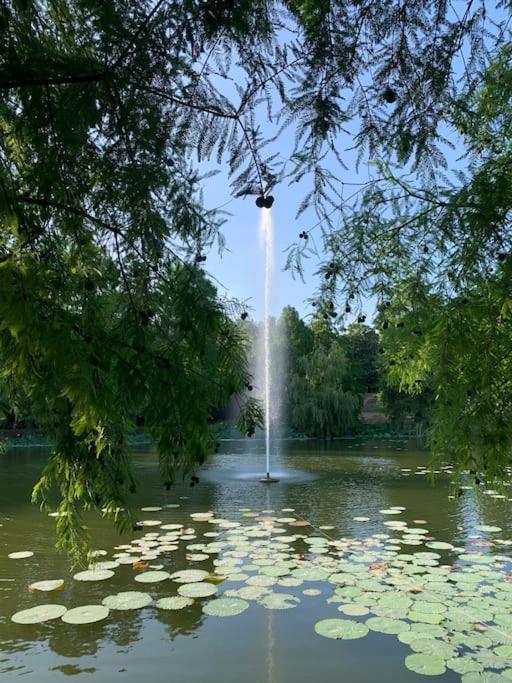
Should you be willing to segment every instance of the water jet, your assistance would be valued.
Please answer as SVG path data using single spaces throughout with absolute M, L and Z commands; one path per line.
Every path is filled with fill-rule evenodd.
M 260 227 L 260 233 L 263 240 L 264 250 L 265 275 L 264 284 L 264 314 L 263 337 L 263 396 L 265 412 L 265 434 L 266 476 L 259 481 L 263 483 L 273 483 L 279 481 L 270 475 L 270 447 L 271 413 L 272 406 L 271 399 L 271 382 L 272 378 L 270 338 L 271 330 L 271 319 L 270 315 L 273 259 L 273 228 L 271 211 L 266 211 L 261 214 Z M 270 200 L 270 204 L 265 203 L 265 207 L 271 209 L 273 197 L 265 197 L 265 201 Z

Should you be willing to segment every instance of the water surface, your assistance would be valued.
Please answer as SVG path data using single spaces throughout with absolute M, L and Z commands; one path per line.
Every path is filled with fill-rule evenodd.
M 204 615 L 199 601 L 183 611 L 164 612 L 151 607 L 134 612 L 112 612 L 105 622 L 74 627 L 57 621 L 27 627 L 10 622 L 11 614 L 39 603 L 56 602 L 70 607 L 100 602 L 106 595 L 126 590 L 144 590 L 158 598 L 173 594 L 176 586 L 169 582 L 147 586 L 134 582 L 132 567 L 120 566 L 111 580 L 86 584 L 73 581 L 66 559 L 54 552 L 54 521 L 27 502 L 45 458 L 44 451 L 21 449 L 0 456 L 0 590 L 0 673 L 7 678 L 19 677 L 44 683 L 72 674 L 77 681 L 140 681 L 190 683 L 307 683 L 311 681 L 363 683 L 407 683 L 426 679 L 404 668 L 404 659 L 412 651 L 393 636 L 372 632 L 357 641 L 335 641 L 316 636 L 313 625 L 321 619 L 341 617 L 335 604 L 325 602 L 333 593 L 333 586 L 322 582 L 281 591 L 296 594 L 302 601 L 296 608 L 282 611 L 268 610 L 255 603 L 240 616 L 221 618 Z M 212 510 L 218 517 L 247 522 L 239 508 L 274 511 L 277 517 L 289 514 L 309 521 L 316 528 L 325 524 L 335 528 L 324 532 L 331 538 L 364 538 L 387 531 L 380 510 L 400 505 L 406 508 L 399 518 L 414 526 L 413 520 L 426 520 L 430 536 L 462 547 L 470 542 L 475 525 L 488 524 L 502 526 L 501 539 L 511 538 L 510 501 L 468 493 L 449 501 L 449 477 L 440 474 L 433 486 L 424 475 L 414 473 L 419 465 L 427 465 L 429 455 L 399 441 L 376 442 L 339 442 L 326 448 L 313 442 L 285 442 L 274 466 L 282 481 L 266 486 L 257 482 L 265 467 L 263 442 L 223 442 L 222 450 L 200 473 L 202 482 L 192 489 L 186 481 L 167 493 L 159 480 L 154 452 L 137 451 L 135 458 L 139 487 L 133 498 L 134 508 L 179 504 L 180 508 L 139 514 L 141 519 L 153 518 L 194 527 L 199 537 L 190 543 L 204 542 L 203 531 L 211 531 L 211 524 L 194 524 L 189 513 Z M 93 545 L 112 554 L 114 546 L 153 529 L 120 537 L 110 522 L 91 517 Z M 65 578 L 65 589 L 57 593 L 33 594 L 26 587 L 35 580 Z M 169 572 L 189 566 L 181 550 L 158 560 Z M 9 560 L 7 554 L 19 550 L 33 550 L 35 556 L 26 560 Z M 319 597 L 303 597 L 302 589 L 314 586 L 322 591 Z M 437 681 L 460 681 L 460 675 L 448 670 Z M 210 560 L 195 564 L 195 568 L 214 570 Z M 365 525 L 354 521 L 355 515 L 371 518 Z M 282 513 L 283 508 L 293 508 L 295 513 Z M 505 547 L 491 552 L 508 552 Z M 223 585 L 221 591 L 237 584 Z

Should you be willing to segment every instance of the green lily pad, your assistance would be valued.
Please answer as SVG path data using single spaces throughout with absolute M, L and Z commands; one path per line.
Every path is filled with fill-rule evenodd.
M 405 666 L 410 670 L 422 675 L 427 675 L 431 676 L 436 675 L 442 675 L 446 670 L 443 659 L 434 655 L 418 653 L 407 656 L 405 660 Z
M 170 578 L 170 574 L 165 571 L 147 571 L 135 576 L 135 581 L 142 583 L 157 583 L 165 580 Z
M 476 525 L 475 529 L 482 532 L 491 533 L 498 533 L 502 531 L 501 527 L 486 525 Z
M 62 617 L 63 622 L 71 624 L 89 624 L 103 620 L 109 616 L 109 608 L 103 605 L 84 605 L 68 610 Z
M 60 579 L 56 580 L 44 580 L 32 583 L 28 586 L 30 591 L 44 592 L 49 592 L 61 589 L 64 585 L 64 580 Z
M 503 683 L 504 677 L 497 673 L 490 671 L 484 671 L 480 673 L 473 673 L 464 674 L 461 679 L 461 683 Z
M 272 577 L 280 577 L 288 575 L 290 573 L 290 569 L 286 566 L 278 564 L 273 566 L 265 566 L 261 568 L 260 573 L 267 576 Z
M 269 576 L 260 575 L 258 574 L 247 579 L 246 583 L 251 586 L 266 587 L 270 587 L 276 584 L 277 580 L 276 578 Z
M 179 583 L 191 583 L 200 582 L 206 579 L 209 575 L 208 571 L 200 570 L 182 570 L 174 573 L 169 576 L 174 582 Z
M 483 666 L 468 655 L 464 655 L 456 657 L 450 659 L 446 661 L 446 666 L 454 671 L 459 674 L 464 674 L 476 672 L 477 673 L 483 671 Z
M 173 596 L 171 597 L 163 598 L 157 601 L 155 605 L 158 609 L 167 610 L 179 610 L 189 606 L 193 604 L 194 600 L 190 598 L 182 596 Z
M 278 609 L 280 610 L 294 608 L 299 604 L 300 600 L 292 595 L 283 593 L 269 593 L 262 596 L 257 602 L 268 609 Z
M 102 569 L 92 569 L 83 571 L 76 574 L 73 576 L 73 580 L 86 582 L 93 581 L 101 581 L 106 580 L 114 576 L 114 572 L 110 570 Z
M 228 598 L 220 597 L 222 598 L 215 599 L 207 603 L 203 607 L 203 612 L 210 616 L 217 616 L 221 617 L 234 616 L 238 615 L 245 611 L 249 606 L 248 602 L 239 598 Z
M 503 657 L 508 659 L 512 659 L 512 645 L 500 645 L 499 647 L 495 648 L 495 652 L 498 656 Z
M 178 591 L 179 595 L 189 598 L 200 598 L 209 597 L 216 594 L 218 590 L 217 586 L 210 583 L 197 582 L 195 583 L 190 583 L 179 586 Z
M 268 588 L 264 587 L 252 586 L 244 586 L 237 589 L 230 589 L 225 591 L 224 596 L 229 597 L 234 597 L 241 598 L 245 600 L 257 600 L 261 597 L 268 592 Z
M 348 616 L 364 616 L 369 614 L 370 610 L 365 606 L 360 604 L 350 603 L 349 604 L 341 605 L 337 610 Z
M 385 617 L 371 617 L 366 622 L 367 626 L 372 630 L 381 633 L 397 635 L 409 629 L 409 625 L 405 622 L 397 619 L 393 619 Z
M 326 580 L 329 576 L 329 572 L 324 569 L 320 567 L 310 566 L 306 566 L 295 569 L 291 572 L 292 576 L 296 578 L 299 578 L 305 581 L 322 581 Z
M 436 550 L 450 550 L 454 548 L 455 547 L 451 544 L 446 542 L 436 541 L 430 541 L 432 542 L 427 542 L 425 545 L 430 548 Z
M 423 600 L 418 600 L 414 602 L 412 607 L 412 611 L 433 614 L 440 614 L 445 613 L 447 609 L 446 605 L 441 603 L 435 602 L 427 602 Z
M 431 613 L 415 611 L 413 610 L 409 611 L 407 617 L 410 621 L 428 624 L 439 624 L 443 621 L 444 615 L 439 613 Z
M 306 589 L 302 591 L 303 595 L 310 596 L 317 596 L 321 594 L 321 590 L 313 588 L 309 589 Z
M 18 552 L 13 552 L 8 554 L 8 558 L 11 559 L 26 559 L 32 557 L 35 553 L 31 551 L 16 551 Z
M 135 591 L 128 591 L 108 596 L 102 600 L 102 604 L 110 609 L 119 610 L 131 610 L 143 608 L 151 604 L 152 600 L 151 596 L 149 594 Z
M 23 624 L 32 624 L 41 623 L 62 617 L 66 613 L 67 609 L 65 606 L 54 604 L 44 604 L 15 613 L 11 618 L 14 623 Z
M 341 619 L 327 619 L 319 621 L 315 625 L 315 632 L 319 635 L 327 638 L 345 640 L 349 640 L 361 638 L 367 635 L 369 631 L 368 627 L 364 624 L 356 621 Z

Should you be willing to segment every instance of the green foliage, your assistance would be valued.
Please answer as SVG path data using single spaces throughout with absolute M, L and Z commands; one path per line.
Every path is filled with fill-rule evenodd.
M 510 291 L 512 264 L 509 258 L 492 279 L 482 279 L 464 294 L 454 297 L 441 298 L 431 291 L 431 286 L 413 279 L 402 283 L 401 294 L 392 301 L 385 318 L 388 325 L 382 336 L 388 370 L 388 380 L 391 386 L 406 392 L 420 404 L 427 400 L 430 416 L 429 444 L 437 459 L 454 461 L 459 471 L 470 470 L 489 481 L 506 476 L 512 447 L 512 384 L 511 380 L 512 314 Z
M 377 366 L 377 356 L 379 345 L 379 339 L 378 335 L 374 329 L 363 324 L 352 323 L 348 326 L 345 333 L 341 338 L 343 345 L 346 350 L 347 358 L 351 368 L 352 384 L 353 389 L 356 393 L 373 392 L 377 391 L 380 379 L 379 372 Z
M 238 303 L 222 300 L 201 265 L 205 253 L 218 238 L 222 218 L 202 207 L 199 175 L 191 168 L 181 126 L 163 98 L 147 94 L 148 84 L 191 78 L 188 51 L 195 37 L 185 38 L 182 53 L 175 53 L 169 34 L 182 26 L 187 14 L 181 3 L 70 3 L 57 1 L 48 6 L 32 2 L 1 5 L 0 86 L 5 95 L 0 106 L 0 353 L 2 396 L 6 386 L 11 407 L 21 395 L 29 401 L 31 415 L 55 444 L 32 499 L 43 506 L 56 501 L 62 514 L 58 520 L 59 544 L 80 560 L 88 540 L 80 512 L 91 508 L 114 515 L 121 525 L 129 524 L 129 514 L 119 515 L 116 508 L 127 508 L 135 486 L 127 440 L 137 415 L 143 416 L 146 430 L 158 447 L 163 481 L 169 487 L 177 474 L 191 472 L 213 450 L 214 442 L 207 424 L 214 408 L 243 393 L 249 377 L 246 342 L 232 319 L 242 311 Z M 261 409 L 253 399 L 241 400 L 240 427 L 251 434 L 261 421 Z
M 383 399 L 397 419 L 415 413 L 429 429 L 429 442 L 435 457 L 455 462 L 458 471 L 469 469 L 490 481 L 510 476 L 508 468 L 512 451 L 510 412 L 512 401 L 509 360 L 511 347 L 510 296 L 512 285 L 510 209 L 512 205 L 512 149 L 510 145 L 512 83 L 510 63 L 510 45 L 505 44 L 480 80 L 471 83 L 464 95 L 451 101 L 447 115 L 453 128 L 465 138 L 465 169 L 448 178 L 438 173 L 434 184 L 412 179 L 410 173 L 400 176 L 399 169 L 380 164 L 381 177 L 365 188 L 356 206 L 346 210 L 342 229 L 327 233 L 325 243 L 332 252 L 324 269 L 333 274 L 322 287 L 321 300 L 348 297 L 351 292 L 376 296 L 379 302 L 378 319 L 382 334 L 384 381 Z
M 291 426 L 308 435 L 326 439 L 345 434 L 355 426 L 362 404 L 360 396 L 344 389 L 350 370 L 346 355 L 340 342 L 334 342 L 328 350 L 320 344 L 309 354 L 301 358 L 298 364 L 297 373 L 292 376 L 290 384 L 291 404 Z

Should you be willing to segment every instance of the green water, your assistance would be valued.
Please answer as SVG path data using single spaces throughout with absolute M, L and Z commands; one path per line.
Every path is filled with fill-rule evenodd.
M 0 584 L 0 674 L 7 679 L 17 677 L 46 683 L 70 674 L 78 681 L 143 681 L 189 683 L 305 683 L 309 681 L 363 683 L 406 683 L 428 679 L 404 668 L 404 658 L 412 651 L 394 637 L 374 632 L 356 641 L 338 641 L 317 637 L 313 628 L 320 619 L 340 617 L 337 606 L 326 602 L 334 587 L 324 582 L 281 590 L 298 595 L 302 602 L 297 608 L 283 611 L 269 610 L 255 603 L 240 616 L 225 618 L 210 617 L 202 613 L 200 600 L 186 610 L 167 612 L 150 607 L 134 612 L 111 612 L 106 621 L 76 627 L 58 621 L 29 626 L 11 623 L 11 614 L 44 602 L 57 602 L 68 607 L 98 603 L 108 594 L 129 590 L 149 591 L 155 599 L 172 594 L 176 587 L 169 581 L 149 586 L 135 583 L 131 566 L 120 566 L 111 580 L 92 583 L 74 582 L 65 560 L 54 552 L 54 521 L 28 503 L 31 488 L 45 459 L 42 450 L 19 450 L 0 455 Z M 211 525 L 193 523 L 189 513 L 212 510 L 218 517 L 242 521 L 241 508 L 276 511 L 276 517 L 283 516 L 281 508 L 294 508 L 294 517 L 309 520 L 314 527 L 331 524 L 335 528 L 326 532 L 331 538 L 362 538 L 385 531 L 385 517 L 378 511 L 395 505 L 407 508 L 399 518 L 414 526 L 413 520 L 426 520 L 430 536 L 461 546 L 469 543 L 475 524 L 493 524 L 503 528 L 499 538 L 511 538 L 510 501 L 468 493 L 449 501 L 448 477 L 441 474 L 434 486 L 423 476 L 401 471 L 428 463 L 428 456 L 397 441 L 361 444 L 346 442 L 326 448 L 311 442 L 286 442 L 274 462 L 282 481 L 275 485 L 261 485 L 255 477 L 264 470 L 263 443 L 225 442 L 220 453 L 201 472 L 201 483 L 193 489 L 185 482 L 167 493 L 159 481 L 154 453 L 139 451 L 134 455 L 139 486 L 133 501 L 134 508 L 177 503 L 180 508 L 140 514 L 141 520 L 150 518 L 194 527 L 201 543 L 203 531 L 211 531 Z M 110 522 L 91 517 L 93 545 L 112 554 L 114 546 L 143 535 L 142 531 L 119 537 Z M 36 580 L 65 578 L 64 591 L 44 594 L 28 593 L 27 586 Z M 189 566 L 181 549 L 159 560 L 170 572 Z M 8 560 L 7 553 L 30 549 L 35 555 L 27 560 Z M 303 597 L 302 589 L 313 586 L 322 590 L 319 597 Z M 460 682 L 460 676 L 449 670 L 436 680 Z M 194 564 L 194 568 L 213 570 L 212 559 Z M 352 521 L 358 514 L 371 518 L 365 525 Z M 503 546 L 494 552 L 508 553 Z

